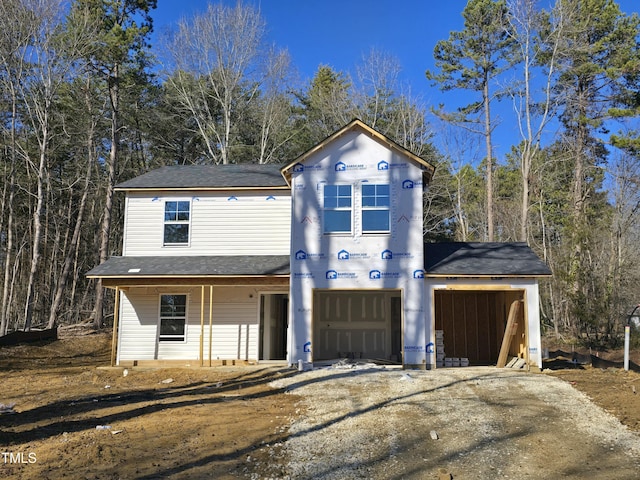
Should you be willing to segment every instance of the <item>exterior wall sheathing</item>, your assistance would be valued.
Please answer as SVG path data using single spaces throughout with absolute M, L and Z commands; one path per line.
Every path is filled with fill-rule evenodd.
M 292 168 L 292 217 L 290 299 L 290 342 L 288 362 L 313 361 L 313 344 L 314 290 L 357 290 L 385 289 L 401 291 L 403 332 L 402 345 L 403 364 L 410 368 L 425 368 L 426 360 L 422 223 L 422 171 L 418 166 L 365 134 L 349 131 Z M 367 234 L 361 231 L 361 187 L 367 184 L 388 184 L 390 188 L 390 233 Z M 352 231 L 345 234 L 323 234 L 323 194 L 325 185 L 352 185 Z

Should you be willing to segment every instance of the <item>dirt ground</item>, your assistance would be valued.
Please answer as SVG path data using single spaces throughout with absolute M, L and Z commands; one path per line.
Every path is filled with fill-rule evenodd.
M 110 336 L 104 333 L 65 338 L 48 344 L 0 347 L 0 478 L 33 479 L 291 478 L 439 478 L 440 474 L 456 478 L 550 478 L 553 471 L 566 478 L 637 478 L 640 461 L 640 374 L 612 369 L 603 370 L 556 364 L 546 375 L 490 369 L 446 369 L 435 372 L 405 372 L 401 370 L 343 370 L 300 372 L 280 367 L 221 367 L 209 369 L 130 369 L 125 377 L 121 369 L 97 369 L 109 363 Z M 626 430 L 596 407 L 574 389 L 584 392 L 593 402 L 628 426 Z M 583 420 L 589 424 L 572 429 Z

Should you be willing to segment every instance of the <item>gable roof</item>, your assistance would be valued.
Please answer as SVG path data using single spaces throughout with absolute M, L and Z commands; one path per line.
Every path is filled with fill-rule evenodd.
M 425 179 L 425 185 L 431 178 L 436 168 L 425 160 L 406 149 L 376 130 L 367 125 L 359 119 L 354 119 L 348 124 L 325 139 L 309 150 L 298 157 L 293 161 L 281 168 L 282 174 L 287 180 L 289 185 L 293 167 L 307 159 L 310 156 L 324 148 L 330 143 L 341 136 L 351 131 L 357 130 L 367 135 L 393 151 L 408 158 L 412 161 L 419 165 L 423 172 Z
M 226 165 L 197 165 L 165 166 L 116 185 L 116 190 L 153 190 L 157 189 L 168 190 L 235 189 L 276 188 L 289 188 L 280 171 L 280 166 L 271 164 L 228 164 Z
M 259 256 L 115 256 L 95 267 L 85 275 L 89 278 L 109 278 L 184 277 L 237 276 L 256 276 L 289 275 L 289 255 L 261 255 Z
M 551 275 L 551 270 L 535 253 L 525 242 L 502 243 L 494 242 L 446 242 L 444 243 L 425 243 L 424 250 L 425 276 L 436 277 L 451 277 L 455 276 L 476 277 L 495 277 L 499 276 L 522 277 L 542 277 Z

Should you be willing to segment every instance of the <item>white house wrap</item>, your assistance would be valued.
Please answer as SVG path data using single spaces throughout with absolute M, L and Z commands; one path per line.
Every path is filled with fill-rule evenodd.
M 326 360 L 346 355 L 361 358 L 395 358 L 411 366 L 424 366 L 426 362 L 422 220 L 423 175 L 429 166 L 396 148 L 391 150 L 378 136 L 359 128 L 346 131 L 288 167 L 291 172 L 292 204 L 290 308 L 293 330 L 289 360 Z M 333 206 L 328 198 L 335 186 L 342 188 L 344 205 L 337 207 L 348 215 L 348 224 L 339 231 L 327 231 Z M 384 218 L 379 225 L 370 225 L 367 220 L 370 211 Z M 395 297 L 400 303 L 400 312 L 394 312 L 391 305 Z M 392 334 L 394 330 L 402 331 L 402 336 Z M 379 316 L 372 310 L 376 307 L 381 311 Z

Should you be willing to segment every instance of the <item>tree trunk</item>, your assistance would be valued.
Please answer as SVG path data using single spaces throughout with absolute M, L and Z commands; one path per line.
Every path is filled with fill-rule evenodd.
M 8 214 L 6 231 L 7 235 L 6 254 L 5 252 L 4 281 L 2 295 L 2 307 L 0 319 L 0 336 L 7 334 L 9 305 L 9 289 L 12 259 L 14 236 L 13 226 L 14 214 L 15 184 L 16 152 L 16 129 L 17 103 L 14 94 L 12 100 L 11 140 L 11 159 L 8 186 L 9 191 L 8 204 Z
M 521 200 L 520 227 L 520 242 L 528 242 L 528 234 L 529 224 L 528 220 L 530 195 L 530 172 L 531 168 L 532 154 L 529 141 L 525 141 L 524 150 L 521 156 L 522 191 Z
M 109 79 L 109 94 L 110 98 L 112 119 L 111 124 L 111 145 L 109 159 L 107 163 L 107 180 L 103 218 L 100 236 L 99 264 L 103 263 L 107 260 L 109 253 L 109 241 L 111 226 L 111 220 L 118 153 L 119 141 L 119 66 L 115 65 L 113 72 L 113 76 Z M 94 306 L 94 318 L 93 323 L 95 328 L 98 329 L 102 327 L 104 319 L 104 291 L 101 280 L 99 278 L 96 283 L 96 298 Z
M 73 234 L 64 259 L 63 269 L 57 284 L 53 302 L 51 306 L 47 328 L 51 329 L 55 327 L 57 315 L 62 299 L 66 283 L 70 273 L 80 236 L 82 226 L 85 207 L 88 196 L 91 173 L 93 166 L 93 128 L 89 129 L 87 146 L 88 150 L 87 159 L 87 167 L 82 195 L 78 210 Z
M 492 140 L 491 127 L 490 110 L 489 81 L 488 77 L 485 73 L 483 92 L 484 111 L 485 131 L 485 141 L 487 153 L 486 178 L 486 186 L 487 190 L 486 194 L 487 204 L 487 240 L 490 242 L 494 241 L 494 223 L 493 177 Z
M 44 179 L 46 172 L 46 152 L 48 141 L 48 115 L 45 113 L 43 120 L 43 127 L 42 138 L 40 142 L 39 163 L 37 178 L 37 196 L 36 207 L 33 216 L 33 228 L 32 251 L 31 263 L 25 303 L 24 318 L 24 330 L 27 331 L 31 330 L 33 315 L 33 308 L 35 293 L 35 283 L 40 261 L 40 245 L 42 233 L 42 215 L 44 203 Z

